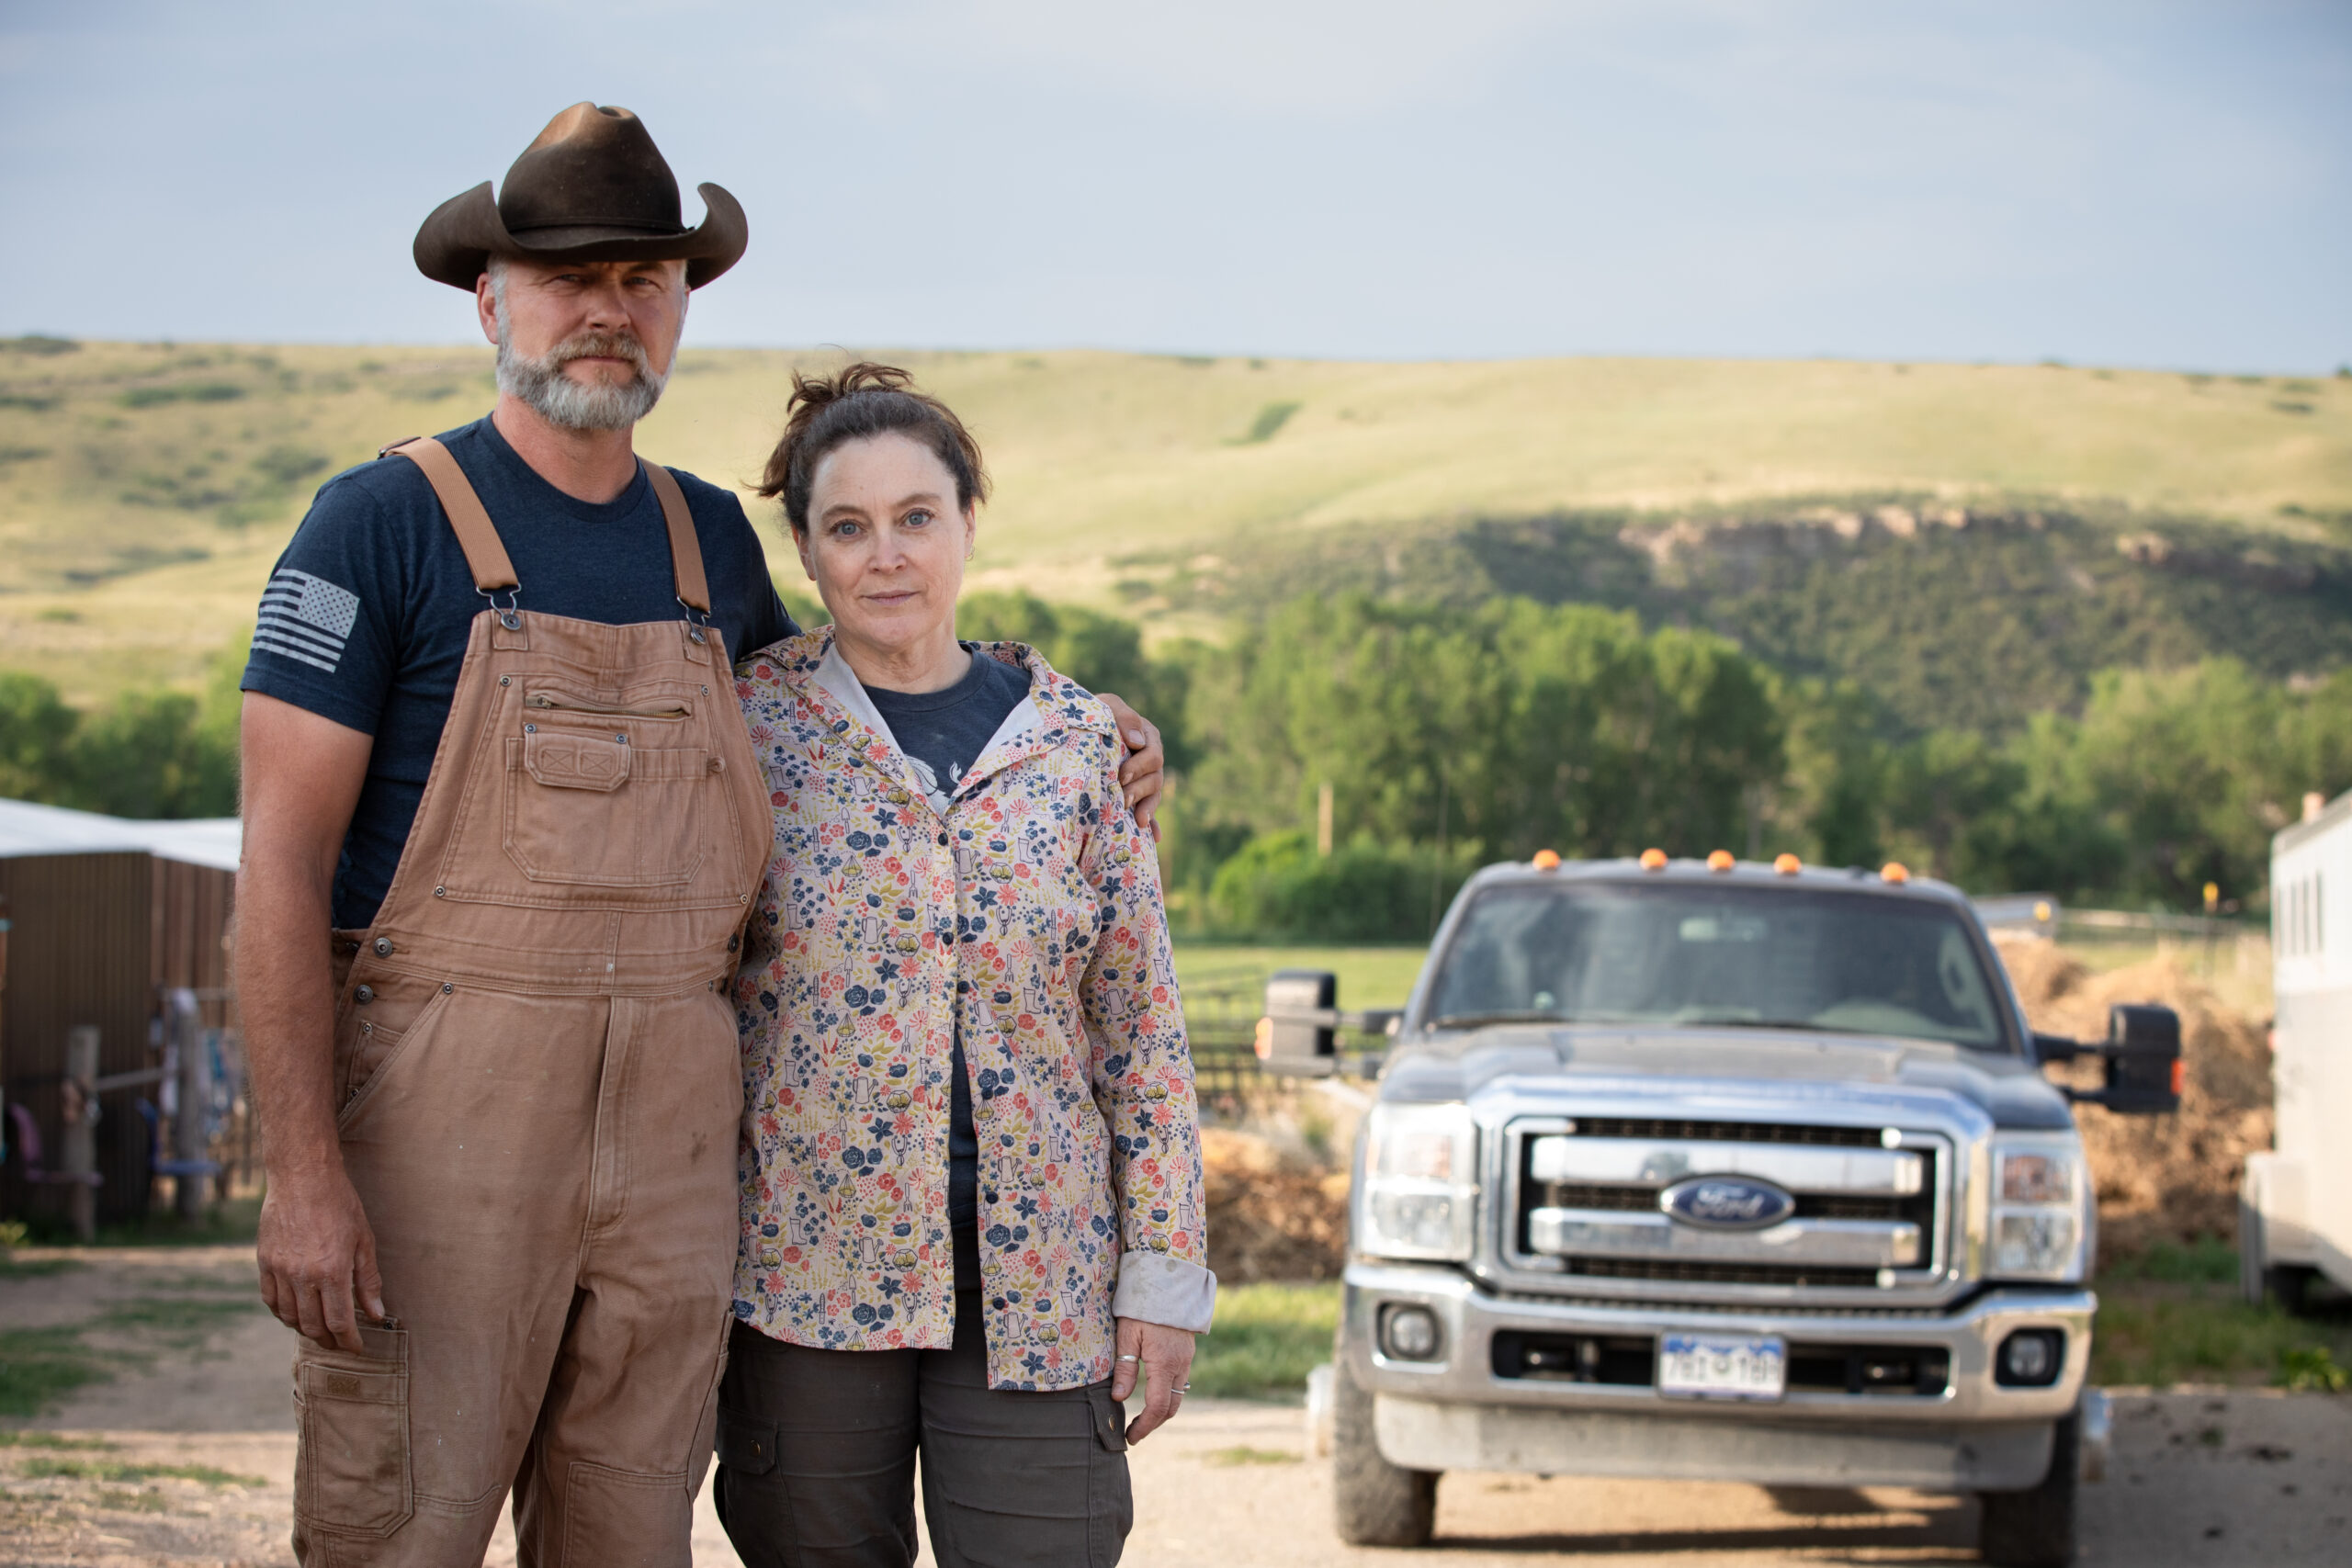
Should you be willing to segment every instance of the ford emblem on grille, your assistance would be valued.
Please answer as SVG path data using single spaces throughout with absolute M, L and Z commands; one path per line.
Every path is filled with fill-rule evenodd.
M 1688 1179 L 1665 1189 L 1659 1195 L 1659 1208 L 1673 1219 L 1697 1227 L 1718 1230 L 1757 1230 L 1778 1224 L 1792 1214 L 1796 1201 L 1791 1194 L 1770 1182 L 1739 1176 L 1711 1176 Z

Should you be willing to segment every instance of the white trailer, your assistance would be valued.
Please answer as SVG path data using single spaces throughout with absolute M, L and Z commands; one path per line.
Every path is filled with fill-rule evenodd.
M 2242 1280 L 2248 1301 L 2258 1304 L 2267 1292 L 2293 1311 L 2317 1276 L 2352 1292 L 2352 1139 L 2344 1134 L 2352 1119 L 2352 791 L 2328 804 L 2308 800 L 2304 819 L 2274 837 L 2271 879 L 2276 1023 L 2272 1038 L 2276 1119 L 2275 1151 L 2250 1156 L 2241 1193 Z

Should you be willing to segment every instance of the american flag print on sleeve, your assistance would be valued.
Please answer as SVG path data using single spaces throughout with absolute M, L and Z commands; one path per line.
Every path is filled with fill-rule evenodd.
M 262 598 L 254 640 L 254 649 L 296 660 L 331 674 L 335 672 L 361 605 L 356 595 L 322 577 L 283 566 L 275 572 Z

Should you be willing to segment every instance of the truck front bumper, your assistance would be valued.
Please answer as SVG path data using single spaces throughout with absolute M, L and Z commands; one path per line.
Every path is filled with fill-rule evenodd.
M 1351 1376 L 1375 1395 L 1375 1426 L 1382 1454 L 1404 1468 L 1746 1480 L 1765 1484 L 1906 1485 L 1942 1490 L 2015 1490 L 2037 1484 L 2048 1470 L 2053 1423 L 2074 1411 L 2082 1393 L 2097 1297 L 2082 1290 L 1993 1290 L 1949 1314 L 1723 1311 L 1496 1295 L 1444 1268 L 1355 1262 L 1346 1269 L 1341 1346 Z M 1495 1352 L 1498 1335 L 1650 1339 L 1668 1331 L 1779 1336 L 1792 1346 L 1944 1353 L 1949 1364 L 1940 1393 L 1793 1391 L 1770 1403 L 1662 1397 L 1650 1383 L 1500 1375 Z M 2012 1332 L 2052 1329 L 2064 1336 L 2060 1374 L 2038 1387 L 2005 1386 L 1995 1378 L 1996 1350 Z M 1435 1354 L 1418 1361 L 1385 1355 L 1377 1338 L 1383 1314 L 1395 1306 L 1426 1307 L 1440 1326 Z

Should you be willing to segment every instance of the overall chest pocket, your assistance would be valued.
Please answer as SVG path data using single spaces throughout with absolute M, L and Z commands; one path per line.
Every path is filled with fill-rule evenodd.
M 503 844 L 510 860 L 533 883 L 616 889 L 675 887 L 690 881 L 701 868 L 712 835 L 708 814 L 731 809 L 715 779 L 723 762 L 703 746 L 639 744 L 626 730 L 534 722 L 505 742 Z

